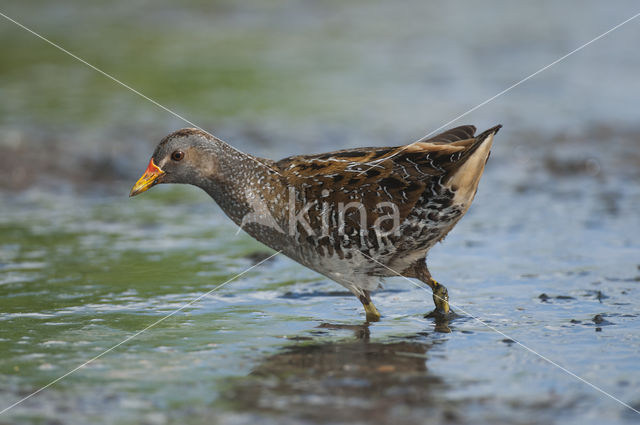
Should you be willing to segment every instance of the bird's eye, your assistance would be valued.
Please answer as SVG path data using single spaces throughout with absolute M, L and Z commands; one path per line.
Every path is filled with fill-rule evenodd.
M 174 151 L 171 155 L 171 159 L 175 161 L 179 161 L 183 159 L 184 157 L 184 153 L 181 151 Z

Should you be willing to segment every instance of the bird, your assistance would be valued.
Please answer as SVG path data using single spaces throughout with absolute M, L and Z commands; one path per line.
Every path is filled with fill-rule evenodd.
M 403 146 L 353 148 L 318 154 L 292 156 L 276 161 L 241 152 L 209 133 L 197 128 L 183 128 L 164 137 L 156 147 L 144 173 L 131 189 L 130 197 L 138 195 L 156 185 L 173 183 L 194 185 L 204 190 L 234 223 L 258 241 L 347 288 L 364 306 L 366 322 L 378 321 L 382 317 L 373 303 L 371 293 L 381 287 L 384 278 L 396 276 L 417 279 L 431 288 L 435 307 L 430 316 L 447 319 L 452 313 L 447 288 L 432 277 L 426 262 L 427 252 L 447 235 L 469 209 L 490 154 L 494 136 L 502 126 L 497 125 L 477 135 L 475 125 L 463 125 Z

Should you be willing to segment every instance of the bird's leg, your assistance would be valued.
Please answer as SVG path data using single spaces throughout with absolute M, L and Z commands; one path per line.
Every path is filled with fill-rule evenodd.
M 414 269 L 415 277 L 428 285 L 432 289 L 433 295 L 433 300 L 436 308 L 432 315 L 436 315 L 447 316 L 450 312 L 449 300 L 447 288 L 432 278 L 425 261 L 418 261 L 416 264 Z
M 374 305 L 371 300 L 370 292 L 366 290 L 362 290 L 360 294 L 357 294 L 358 298 L 364 306 L 366 317 L 367 322 L 374 322 L 379 321 L 381 316 L 380 314 Z

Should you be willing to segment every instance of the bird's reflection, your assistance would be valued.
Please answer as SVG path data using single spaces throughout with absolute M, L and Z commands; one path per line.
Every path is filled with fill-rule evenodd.
M 321 329 L 340 330 L 352 330 L 354 337 L 358 340 L 369 341 L 370 335 L 370 326 L 369 322 L 365 322 L 365 323 L 358 325 L 337 324 L 327 323 L 322 323 L 317 327 Z
M 443 316 L 439 314 L 434 314 L 434 312 L 424 315 L 425 318 L 433 319 L 434 323 L 434 331 L 441 333 L 451 333 L 450 322 L 457 318 L 462 317 L 452 311 L 446 316 Z
M 428 418 L 449 421 L 453 415 L 450 404 L 442 402 L 441 395 L 445 387 L 442 377 L 430 372 L 428 367 L 429 351 L 440 342 L 438 338 L 432 339 L 427 333 L 387 338 L 383 342 L 371 341 L 370 323 L 359 325 L 347 325 L 324 323 L 318 327 L 325 330 L 353 330 L 353 336 L 342 340 L 325 341 L 326 335 L 319 338 L 304 338 L 261 361 L 248 376 L 237 381 L 225 395 L 225 399 L 243 411 L 263 414 L 270 412 L 277 418 L 313 423 L 318 422 L 406 423 L 423 423 Z

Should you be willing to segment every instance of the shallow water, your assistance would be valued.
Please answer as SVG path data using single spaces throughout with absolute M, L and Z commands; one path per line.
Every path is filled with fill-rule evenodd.
M 342 288 L 280 256 L 270 260 L 117 348 L 7 413 L 5 421 L 37 422 L 42 417 L 69 423 L 173 422 L 204 423 L 215 417 L 223 422 L 252 423 L 258 418 L 275 423 L 329 421 L 421 423 L 434 416 L 446 421 L 533 423 L 632 423 L 636 414 L 519 346 L 516 340 L 620 399 L 638 407 L 640 384 L 638 369 L 640 266 L 637 237 L 630 229 L 639 229 L 640 188 L 616 185 L 625 175 L 601 168 L 596 176 L 578 174 L 559 181 L 549 172 L 523 189 L 518 182 L 518 165 L 506 163 L 499 154 L 492 158 L 474 207 L 444 243 L 436 247 L 429 256 L 432 273 L 448 286 L 454 307 L 461 316 L 443 329 L 422 316 L 431 308 L 430 294 L 402 279 L 393 279 L 373 298 L 384 319 L 366 326 L 359 302 Z M 265 256 L 263 247 L 235 229 L 208 198 L 196 189 L 181 187 L 157 188 L 140 198 L 126 199 L 123 185 L 121 197 L 79 198 L 72 194 L 44 195 L 35 191 L 2 195 L 3 215 L 0 224 L 0 312 L 0 366 L 5 382 L 0 393 L 2 404 L 7 406 L 229 279 Z M 529 163 L 544 164 L 532 156 Z
M 143 169 L 158 137 L 184 125 L 3 22 L 0 73 L 0 144 L 4 157 L 0 195 L 0 411 L 120 343 L 117 347 L 0 416 L 0 424 L 329 423 L 502 423 L 637 424 L 639 415 L 550 363 L 556 363 L 620 400 L 640 410 L 640 134 L 636 121 L 639 60 L 634 50 L 640 26 L 632 24 L 464 119 L 483 127 L 503 123 L 473 207 L 448 238 L 429 253 L 430 271 L 447 286 L 457 318 L 444 325 L 422 317 L 432 309 L 431 294 L 403 279 L 390 279 L 373 299 L 384 318 L 366 325 L 360 303 L 341 287 L 279 255 L 217 289 L 217 287 L 273 253 L 237 230 L 205 194 L 189 187 L 160 187 L 130 200 L 127 191 Z M 496 1 L 486 3 L 415 2 L 404 9 L 379 2 L 314 3 L 277 1 L 251 6 L 196 1 L 152 7 L 144 2 L 116 2 L 108 9 L 75 1 L 12 3 L 4 10 L 146 93 L 244 149 L 271 157 L 364 145 L 400 144 L 417 138 L 630 16 L 635 3 L 586 2 L 581 11 L 549 1 L 533 6 Z

